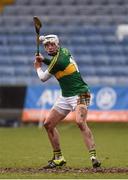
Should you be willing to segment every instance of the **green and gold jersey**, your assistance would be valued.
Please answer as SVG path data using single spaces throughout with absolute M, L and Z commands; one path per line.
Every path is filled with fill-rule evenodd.
M 45 62 L 48 66 L 48 69 L 49 73 L 53 74 L 59 82 L 62 92 L 62 96 L 67 97 L 78 95 L 85 92 L 89 92 L 90 91 L 88 86 L 83 80 L 81 76 L 76 63 L 73 59 L 68 49 L 64 48 L 59 48 L 59 50 L 57 54 L 50 60 L 52 61 L 48 61 L 48 59 L 45 59 L 44 64 Z

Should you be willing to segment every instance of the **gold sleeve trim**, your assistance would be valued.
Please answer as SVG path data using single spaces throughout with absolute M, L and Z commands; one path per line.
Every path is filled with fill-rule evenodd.
M 72 73 L 77 71 L 77 70 L 74 64 L 70 64 L 62 71 L 58 71 L 55 75 L 56 78 L 59 79 L 63 77 L 64 76 L 72 74 Z
M 55 57 L 54 55 L 54 57 L 48 68 L 49 73 L 55 64 L 58 58 L 59 54 L 59 51 Z

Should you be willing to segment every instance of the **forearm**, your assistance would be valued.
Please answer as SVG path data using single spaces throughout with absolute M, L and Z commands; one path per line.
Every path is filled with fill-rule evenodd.
M 37 67 L 37 73 L 40 80 L 44 82 L 48 80 L 50 78 L 51 78 L 52 75 L 47 71 L 49 70 L 43 71 L 40 66 L 38 69 Z

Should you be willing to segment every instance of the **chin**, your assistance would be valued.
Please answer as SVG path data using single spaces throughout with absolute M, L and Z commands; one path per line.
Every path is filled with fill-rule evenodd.
M 58 53 L 56 52 L 49 52 L 48 55 L 53 56 L 54 56 Z

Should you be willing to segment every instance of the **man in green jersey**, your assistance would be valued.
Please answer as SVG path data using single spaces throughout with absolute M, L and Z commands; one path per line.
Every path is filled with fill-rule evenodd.
M 87 116 L 87 111 L 90 101 L 90 91 L 88 86 L 83 80 L 81 76 L 76 63 L 73 58 L 68 49 L 60 47 L 58 36 L 51 34 L 46 36 L 40 36 L 40 40 L 43 44 L 46 52 L 51 56 L 52 56 L 51 60 L 46 58 L 42 55 L 36 56 L 35 59 L 34 66 L 37 72 L 39 78 L 44 82 L 53 76 L 58 80 L 61 90 L 62 94 L 57 100 L 44 122 L 44 126 L 48 134 L 49 139 L 53 149 L 53 157 L 44 168 L 54 168 L 66 164 L 66 160 L 62 154 L 59 139 L 59 135 L 56 126 L 59 122 L 65 118 L 70 111 L 76 111 L 76 122 L 83 136 L 84 142 L 89 152 L 92 163 L 93 168 L 98 168 L 102 164 L 98 160 L 96 156 L 96 152 L 94 140 L 92 133 L 86 122 Z M 48 67 L 44 72 L 41 67 L 44 62 Z

